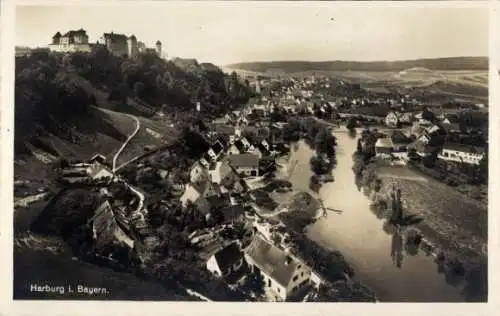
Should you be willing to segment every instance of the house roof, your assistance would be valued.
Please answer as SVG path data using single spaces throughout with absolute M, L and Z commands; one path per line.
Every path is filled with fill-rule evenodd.
M 248 153 L 243 154 L 235 155 L 228 157 L 229 164 L 234 167 L 236 168 L 241 167 L 258 167 L 259 165 L 259 157 L 256 155 Z
M 123 34 L 119 34 L 111 32 L 112 33 L 104 33 L 104 38 L 108 38 L 112 40 L 127 40 L 127 36 Z
M 219 267 L 222 271 L 227 270 L 228 267 L 232 266 L 234 262 L 240 258 L 241 258 L 243 254 L 240 249 L 240 248 L 237 243 L 231 243 L 231 244 L 222 249 L 214 254 L 214 256 L 219 266 Z
M 411 141 L 403 132 L 399 131 L 394 131 L 391 136 L 391 139 L 393 143 L 402 144 L 407 144 L 411 143 Z
M 456 123 L 443 123 L 442 126 L 443 129 L 447 131 L 458 130 L 460 130 L 460 124 Z
M 444 149 L 459 151 L 469 153 L 480 154 L 484 154 L 485 152 L 484 148 L 474 146 L 470 146 L 462 144 L 456 143 L 447 143 L 443 145 L 443 150 L 446 150 Z
M 303 264 L 297 260 L 297 259 L 271 244 L 266 241 L 259 236 L 255 236 L 251 243 L 245 250 L 246 255 L 252 259 L 262 272 L 263 272 L 285 287 L 287 287 L 295 274 L 295 271 Z
M 221 124 L 215 123 L 217 124 L 213 124 L 213 129 L 214 127 L 215 132 L 228 135 L 233 135 L 235 132 L 235 127 L 230 125 L 225 124 Z
M 71 30 L 65 33 L 64 36 L 67 37 L 80 36 L 84 36 L 86 35 L 86 31 L 82 29 L 78 29 L 80 30 Z M 56 34 L 57 36 L 57 33 Z
M 220 210 L 224 216 L 224 219 L 227 220 L 232 220 L 236 219 L 244 214 L 245 211 L 243 206 L 241 205 L 232 205 L 223 208 Z
M 431 152 L 435 149 L 432 147 L 428 146 L 423 142 L 420 140 L 416 140 L 408 145 L 408 148 L 411 149 L 415 149 L 417 152 L 422 153 L 433 153 Z
M 60 32 L 58 32 L 52 37 L 55 38 L 60 38 L 62 36 Z
M 391 148 L 393 147 L 393 143 L 391 139 L 392 138 L 384 137 L 382 138 L 378 138 L 376 143 L 375 146 L 378 147 L 382 147 Z

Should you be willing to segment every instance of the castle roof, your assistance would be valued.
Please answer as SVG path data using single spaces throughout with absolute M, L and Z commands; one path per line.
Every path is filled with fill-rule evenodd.
M 55 38 L 60 38 L 62 36 L 60 32 L 59 31 L 52 37 Z
M 161 42 L 158 40 L 156 43 L 156 45 L 161 45 Z
M 127 40 L 127 36 L 123 34 L 119 34 L 111 32 L 112 33 L 104 33 L 104 37 L 105 39 L 118 40 Z
M 82 29 L 78 29 L 80 30 L 71 30 L 64 34 L 65 37 L 82 36 L 86 36 L 86 31 Z M 57 33 L 56 34 L 57 36 Z
M 131 35 L 129 38 L 129 39 L 133 40 L 137 40 L 136 39 L 135 35 Z

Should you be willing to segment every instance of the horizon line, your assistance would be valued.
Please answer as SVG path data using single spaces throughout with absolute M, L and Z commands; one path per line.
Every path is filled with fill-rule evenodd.
M 271 63 L 275 62 L 292 63 L 297 63 L 301 62 L 306 63 L 320 63 L 343 62 L 370 63 L 391 63 L 404 62 L 417 61 L 428 60 L 447 59 L 470 58 L 484 58 L 489 59 L 489 55 L 459 55 L 455 56 L 451 56 L 429 57 L 411 58 L 405 59 L 381 60 L 350 60 L 342 59 L 320 60 L 302 60 L 294 59 L 286 60 L 288 59 L 278 60 L 270 60 L 248 61 L 234 62 L 225 64 L 224 66 L 228 66 L 241 64 L 258 63 Z

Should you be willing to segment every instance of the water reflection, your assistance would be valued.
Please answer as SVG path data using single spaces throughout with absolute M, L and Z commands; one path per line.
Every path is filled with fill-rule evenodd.
M 401 268 L 402 266 L 403 261 L 404 257 L 403 252 L 403 239 L 399 229 L 395 228 L 394 232 L 392 236 L 391 250 L 391 254 L 392 260 L 394 264 L 397 268 Z M 388 224 L 392 226 L 394 225 L 390 224 Z
M 348 136 L 353 139 L 356 138 L 357 134 L 357 133 L 356 129 L 349 129 L 348 132 Z

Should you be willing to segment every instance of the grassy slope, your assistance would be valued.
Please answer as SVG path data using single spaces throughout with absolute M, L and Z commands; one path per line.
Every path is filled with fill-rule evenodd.
M 25 248 L 27 249 L 15 249 L 14 254 L 15 261 L 14 268 L 14 299 L 49 299 L 72 300 L 76 299 L 95 300 L 171 300 L 180 301 L 193 300 L 184 295 L 177 294 L 167 289 L 157 282 L 142 280 L 128 273 L 120 273 L 107 268 L 100 267 L 74 260 L 68 255 L 57 255 L 44 251 Z M 31 284 L 58 286 L 66 286 L 71 285 L 75 290 L 78 284 L 89 287 L 106 287 L 109 294 L 89 295 L 74 293 L 65 295 L 36 293 L 28 290 Z
M 409 213 L 418 214 L 424 218 L 423 222 L 418 225 L 435 243 L 447 245 L 455 249 L 470 249 L 477 253 L 481 253 L 487 242 L 487 219 L 488 213 L 486 205 L 470 198 L 458 192 L 454 189 L 433 179 L 408 170 L 403 175 L 392 172 L 384 172 L 380 170 L 385 174 L 382 178 L 385 190 L 389 190 L 394 183 L 402 192 L 402 196 Z M 447 236 L 453 236 L 453 240 L 444 237 Z

